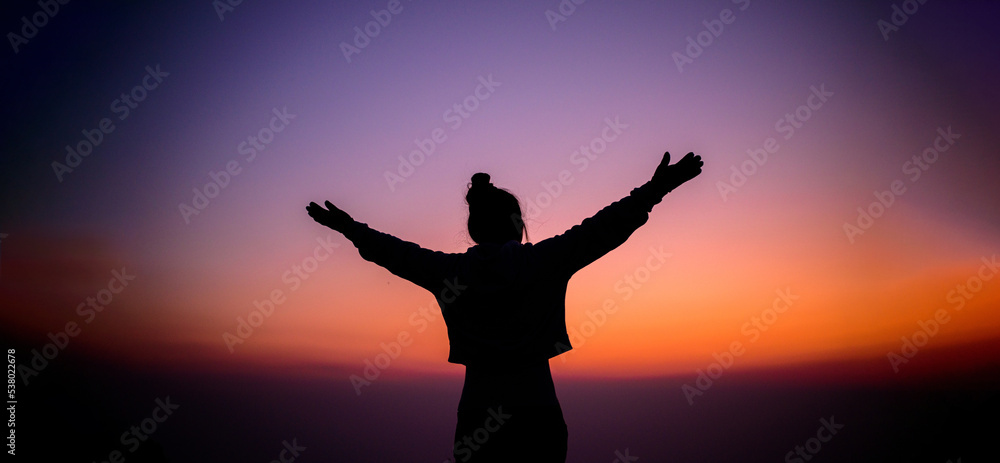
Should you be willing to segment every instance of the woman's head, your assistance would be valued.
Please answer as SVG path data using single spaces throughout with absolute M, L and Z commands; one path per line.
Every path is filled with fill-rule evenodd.
M 466 201 L 469 206 L 468 228 L 470 237 L 478 244 L 491 243 L 502 244 L 512 240 L 521 242 L 522 236 L 527 240 L 527 234 L 524 224 L 520 204 L 517 198 L 507 190 L 495 187 L 490 181 L 490 176 L 484 172 L 474 174 L 466 196 Z

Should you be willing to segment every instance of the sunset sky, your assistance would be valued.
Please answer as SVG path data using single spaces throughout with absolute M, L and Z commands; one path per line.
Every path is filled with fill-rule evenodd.
M 297 362 L 360 365 L 402 330 L 416 331 L 408 315 L 434 302 L 429 293 L 360 258 L 347 239 L 310 221 L 304 204 L 327 199 L 374 228 L 439 251 L 464 252 L 468 247 L 464 190 L 473 172 L 490 172 L 494 181 L 539 208 L 528 224 L 532 242 L 557 235 L 649 179 L 664 150 L 702 154 L 705 173 L 665 199 L 626 244 L 573 277 L 567 300 L 567 325 L 579 329 L 607 298 L 620 308 L 558 367 L 578 374 L 680 374 L 706 364 L 733 341 L 749 341 L 740 327 L 769 307 L 781 288 L 801 297 L 748 350 L 737 367 L 885 354 L 948 302 L 946 296 L 996 253 L 998 214 L 994 125 L 996 63 L 979 61 L 987 51 L 950 45 L 970 40 L 933 32 L 975 12 L 942 6 L 883 40 L 873 10 L 734 3 L 670 8 L 639 3 L 587 3 L 551 27 L 542 8 L 478 5 L 476 9 L 404 2 L 384 30 L 348 62 L 337 44 L 354 42 L 353 26 L 372 20 L 367 7 L 241 5 L 220 21 L 214 11 L 137 10 L 130 30 L 106 31 L 105 44 L 54 43 L 69 32 L 46 29 L 12 58 L 40 75 L 13 77 L 34 83 L 12 128 L 19 144 L 5 154 L 3 272 L 7 301 L 24 309 L 4 311 L 5 324 L 20 333 L 46 333 L 80 317 L 74 306 L 105 287 L 112 271 L 124 267 L 137 277 L 98 318 L 85 325 L 79 341 L 110 356 L 185 362 L 192 356 L 213 362 Z M 1000 335 L 996 288 L 988 281 L 931 343 L 940 346 Z M 397 362 L 408 369 L 447 369 L 444 323 L 435 317 Z M 276 288 L 288 295 L 272 316 L 231 354 L 222 337 Z M 117 127 L 60 183 L 52 165 L 107 116 Z M 674 57 L 726 7 L 736 19 L 679 73 Z M 898 179 L 907 189 L 865 233 L 849 237 L 844 228 Z M 119 94 L 141 83 L 148 65 L 168 74 L 124 120 L 110 106 Z M 181 208 L 233 160 L 239 171 L 204 210 L 186 217 Z M 627 301 L 615 283 L 644 265 L 651 246 L 671 255 Z M 949 127 L 960 136 L 915 180 L 903 167 Z M 320 237 L 340 246 L 297 286 L 283 274 L 312 254 Z M 401 183 L 385 173 L 410 173 L 399 163 L 437 128 L 445 138 Z M 740 187 L 730 177 L 770 137 L 777 147 Z M 248 138 L 270 126 L 283 128 L 250 161 Z M 616 138 L 584 165 L 579 149 L 604 133 Z M 799 110 L 800 129 L 778 121 L 808 103 L 819 109 Z M 473 108 L 459 124 L 455 104 Z M 275 108 L 293 117 L 272 123 Z M 813 87 L 832 95 L 809 100 Z M 621 133 L 603 130 L 610 120 Z
M 559 2 L 403 2 L 386 15 L 393 2 L 246 2 L 221 15 L 209 3 L 112 6 L 68 3 L 26 43 L 6 52 L 4 106 L 8 111 L 0 170 L 0 288 L 2 335 L 23 344 L 22 362 L 73 321 L 81 328 L 67 349 L 126 366 L 157 365 L 205 370 L 282 367 L 325 377 L 349 394 L 349 374 L 357 374 L 403 332 L 412 340 L 382 375 L 393 379 L 464 371 L 449 363 L 446 329 L 430 293 L 361 258 L 348 239 L 311 221 L 303 207 L 328 199 L 362 223 L 430 249 L 461 254 L 473 244 L 467 234 L 464 195 L 472 173 L 485 172 L 532 207 L 527 229 L 532 243 L 557 235 L 649 180 L 665 150 L 676 160 L 691 150 L 704 158 L 704 173 L 667 196 L 625 244 L 572 277 L 565 315 L 576 349 L 550 362 L 556 377 L 693 377 L 737 341 L 746 349 L 731 367 L 738 370 L 876 359 L 885 369 L 855 379 L 878 383 L 895 377 L 888 357 L 941 309 L 950 317 L 901 371 L 917 368 L 923 352 L 1000 338 L 1000 279 L 995 278 L 1000 231 L 997 89 L 1000 73 L 990 2 L 926 2 L 896 30 L 880 31 L 879 20 L 891 22 L 892 2 L 692 2 L 588 1 L 556 19 Z M 224 338 L 277 290 L 283 300 L 250 336 L 229 348 Z M 77 166 L 66 172 L 67 149 L 95 136 L 104 117 L 115 125 Z M 133 279 L 99 312 L 77 306 L 98 295 L 123 268 Z M 4 6 L 5 28 L 16 33 L 38 5 Z M 348 58 L 344 51 L 376 16 L 391 19 Z M 787 311 L 765 314 L 782 293 L 797 296 Z M 224 188 L 208 187 L 207 207 L 194 197 L 229 168 Z M 876 205 L 894 183 L 904 189 L 886 208 Z M 437 136 L 431 155 L 410 155 Z M 762 164 L 747 152 L 772 147 Z M 879 216 L 859 224 L 859 207 Z M 125 113 L 122 93 L 139 100 Z M 994 360 L 983 356 L 962 363 L 980 366 Z M 661 266 L 651 249 L 669 254 Z M 409 156 L 418 166 L 399 166 Z

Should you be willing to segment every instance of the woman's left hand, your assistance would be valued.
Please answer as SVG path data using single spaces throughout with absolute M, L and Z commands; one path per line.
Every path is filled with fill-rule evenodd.
M 306 208 L 307 212 L 316 222 L 342 233 L 346 226 L 354 221 L 350 215 L 336 207 L 331 202 L 326 201 L 327 210 L 312 201 Z

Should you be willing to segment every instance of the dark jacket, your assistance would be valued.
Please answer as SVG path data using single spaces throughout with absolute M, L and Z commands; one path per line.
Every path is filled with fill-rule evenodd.
M 648 214 L 667 192 L 648 181 L 622 199 L 613 203 L 564 233 L 533 244 L 510 241 L 504 244 L 479 244 L 462 253 L 447 253 L 425 249 L 418 245 L 372 229 L 365 224 L 355 221 L 344 230 L 344 234 L 358 249 L 362 257 L 430 291 L 436 298 L 442 310 L 450 342 L 449 362 L 466 365 L 478 363 L 516 363 L 528 360 L 549 359 L 572 348 L 568 337 L 565 320 L 565 299 L 568 282 L 574 273 L 624 243 L 631 234 L 648 220 Z

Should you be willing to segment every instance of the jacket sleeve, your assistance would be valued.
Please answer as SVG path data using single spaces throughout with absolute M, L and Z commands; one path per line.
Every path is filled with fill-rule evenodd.
M 541 264 L 553 271 L 571 275 L 624 243 L 631 234 L 646 222 L 653 206 L 659 203 L 668 191 L 650 181 L 643 185 L 632 190 L 629 195 L 609 205 L 564 233 L 544 240 L 534 245 L 536 256 Z
M 441 287 L 445 278 L 454 271 L 459 255 L 426 249 L 416 244 L 370 228 L 367 224 L 355 221 L 346 227 L 343 233 L 357 248 L 362 258 L 383 267 L 393 274 L 412 282 L 432 292 Z

